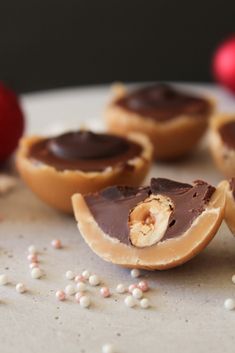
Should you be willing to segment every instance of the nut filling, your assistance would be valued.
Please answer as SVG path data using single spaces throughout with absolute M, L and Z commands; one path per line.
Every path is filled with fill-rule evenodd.
M 109 236 L 117 239 L 122 243 L 139 248 L 144 247 L 148 247 L 160 242 L 183 235 L 191 226 L 194 221 L 205 209 L 215 189 L 204 181 L 195 181 L 193 185 L 182 183 L 160 178 L 155 179 L 153 178 L 149 187 L 134 188 L 117 186 L 108 188 L 96 194 L 85 196 L 86 202 L 94 218 L 101 229 Z
M 152 195 L 140 203 L 130 212 L 129 221 L 130 235 L 129 235 L 131 244 L 137 247 L 143 247 L 150 246 L 156 243 L 162 239 L 168 227 L 169 219 L 173 209 L 173 204 L 171 200 L 167 197 L 160 195 Z

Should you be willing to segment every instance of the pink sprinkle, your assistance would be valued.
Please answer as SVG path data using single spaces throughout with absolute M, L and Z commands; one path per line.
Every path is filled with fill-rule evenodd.
M 56 293 L 56 298 L 60 301 L 64 301 L 66 297 L 65 294 L 65 292 L 61 290 L 58 290 Z
M 136 287 L 137 289 L 137 284 L 131 284 L 130 286 L 129 284 L 128 291 L 129 293 L 133 293 L 132 292 Z
M 32 263 L 37 263 L 38 262 L 38 258 L 36 254 L 29 254 L 27 257 L 28 261 L 30 261 Z
M 51 246 L 56 249 L 61 249 L 62 248 L 62 244 L 60 240 L 59 239 L 55 239 L 51 241 Z
M 85 278 L 81 275 L 76 275 L 75 279 L 74 279 L 76 283 L 81 282 L 85 282 Z
M 138 284 L 138 288 L 142 290 L 143 292 L 147 292 L 149 290 L 149 286 L 147 281 L 143 280 L 144 281 L 140 281 Z
M 30 269 L 32 269 L 40 266 L 38 264 L 37 262 L 31 262 L 29 265 Z
M 105 287 L 102 287 L 100 290 L 100 294 L 105 298 L 109 297 L 110 296 L 110 292 L 109 288 Z
M 75 295 L 75 299 L 77 303 L 80 303 L 80 299 L 84 294 L 81 292 L 77 292 Z

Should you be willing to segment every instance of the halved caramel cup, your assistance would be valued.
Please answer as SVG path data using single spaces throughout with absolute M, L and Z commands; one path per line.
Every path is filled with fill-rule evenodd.
M 223 219 L 224 213 L 225 203 L 224 182 L 221 182 L 216 189 L 205 209 L 194 221 L 189 229 L 185 233 L 180 236 L 162 241 L 148 247 L 140 248 L 122 243 L 117 239 L 109 236 L 99 227 L 90 210 L 83 195 L 79 194 L 75 194 L 72 198 L 73 207 L 79 230 L 84 239 L 89 246 L 95 253 L 106 261 L 126 267 L 131 268 L 138 268 L 152 270 L 156 269 L 161 270 L 172 268 L 180 265 L 186 262 L 203 250 L 212 239 L 216 233 Z
M 52 166 L 41 162 L 36 162 L 29 157 L 29 152 L 32 145 L 42 140 L 44 137 L 36 136 L 24 137 L 20 142 L 20 146 L 17 152 L 16 159 L 17 168 L 22 178 L 32 191 L 42 200 L 46 203 L 55 208 L 65 212 L 71 213 L 72 209 L 71 196 L 77 192 L 84 194 L 98 191 L 110 185 L 123 184 L 127 184 L 137 186 L 142 183 L 148 172 L 152 162 L 152 158 L 153 150 L 152 145 L 147 137 L 141 134 L 134 133 L 129 135 L 127 139 L 137 143 L 142 147 L 141 153 L 134 158 L 126 162 L 131 168 L 121 165 L 106 168 L 102 171 L 86 172 L 79 170 L 58 170 Z

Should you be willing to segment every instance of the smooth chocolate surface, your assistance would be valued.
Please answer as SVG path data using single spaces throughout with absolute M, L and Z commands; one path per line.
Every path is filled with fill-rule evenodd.
M 215 188 L 208 184 L 203 181 L 195 181 L 194 185 L 180 183 L 171 181 L 166 179 L 159 178 L 157 179 L 151 179 L 151 190 L 153 194 L 160 194 L 168 196 L 173 202 L 174 208 L 169 220 L 168 228 L 162 240 L 163 241 L 167 239 L 179 236 L 189 229 L 195 219 L 202 213 L 209 201 L 212 195 L 215 190 Z
M 161 122 L 167 121 L 184 114 L 192 117 L 199 116 L 206 117 L 211 109 L 210 103 L 205 99 L 181 92 L 166 84 L 155 84 L 150 86 L 138 89 L 131 92 L 116 101 L 116 105 L 117 105 L 131 112 L 137 113 L 145 117 L 148 117 Z
M 124 138 L 108 134 L 98 134 L 87 131 L 79 131 L 77 132 L 71 132 L 52 138 L 43 139 L 32 145 L 29 153 L 29 157 L 36 162 L 40 162 L 54 167 L 58 170 L 81 170 L 86 172 L 93 171 L 101 171 L 108 167 L 110 167 L 121 164 L 125 166 L 129 160 L 141 154 L 142 150 L 141 146 Z
M 219 131 L 219 133 L 223 142 L 227 147 L 231 149 L 235 149 L 235 120 L 226 123 L 220 126 Z
M 117 186 L 111 187 L 99 193 L 85 196 L 86 202 L 97 223 L 102 230 L 111 237 L 117 238 L 121 242 L 130 245 L 128 221 L 130 212 L 138 203 L 143 201 L 152 194 L 155 195 L 164 195 L 170 198 L 173 203 L 173 210 L 169 220 L 168 227 L 164 236 L 161 241 L 179 236 L 189 229 L 195 219 L 202 213 L 216 188 L 202 181 L 195 181 L 194 185 L 176 182 L 171 180 L 160 178 L 153 178 L 149 187 L 139 188 L 119 187 Z
M 136 206 L 140 202 L 147 198 L 151 189 L 147 188 L 134 188 L 130 187 L 114 186 L 115 187 L 110 187 L 99 193 L 94 194 L 85 196 L 86 202 L 89 208 L 100 228 L 107 234 L 112 237 L 119 239 L 121 242 L 129 245 L 129 231 L 128 222 L 129 214 L 130 210 Z

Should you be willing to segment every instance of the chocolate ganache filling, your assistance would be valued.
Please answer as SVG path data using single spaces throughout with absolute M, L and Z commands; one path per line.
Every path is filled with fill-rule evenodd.
M 180 236 L 186 232 L 191 226 L 193 222 L 205 209 L 215 189 L 204 181 L 195 181 L 194 185 L 176 182 L 171 180 L 160 178 L 153 178 L 150 183 L 150 187 L 142 187 L 136 188 L 120 186 L 110 187 L 98 193 L 85 196 L 86 202 L 94 218 L 101 229 L 111 237 L 118 239 L 121 242 L 131 246 L 129 238 L 129 228 L 128 221 L 131 210 L 151 195 L 163 195 L 169 197 L 173 204 L 173 210 L 170 217 L 166 231 L 163 237 L 160 241 Z
M 219 127 L 219 133 L 223 142 L 227 147 L 231 149 L 235 149 L 235 121 L 231 121 L 224 124 Z
M 207 117 L 211 110 L 211 106 L 208 100 L 181 92 L 166 84 L 155 84 L 150 86 L 141 88 L 133 91 L 122 97 L 116 101 L 116 105 L 117 105 L 127 110 L 158 121 L 163 122 L 172 119 L 181 115 L 185 115 L 193 117 Z
M 87 131 L 80 131 L 76 132 L 70 132 L 54 138 L 43 139 L 33 144 L 30 149 L 29 153 L 29 157 L 36 162 L 41 162 L 54 167 L 58 170 L 81 170 L 86 172 L 93 171 L 102 171 L 108 167 L 112 167 L 118 165 L 123 165 L 127 164 L 129 160 L 140 155 L 142 151 L 142 147 L 138 144 L 118 136 L 107 134 L 98 134 Z

